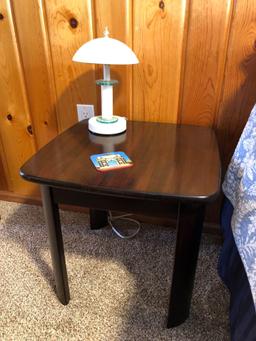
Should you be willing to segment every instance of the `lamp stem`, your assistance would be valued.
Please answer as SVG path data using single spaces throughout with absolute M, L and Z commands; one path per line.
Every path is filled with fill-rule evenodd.
M 106 80 L 110 80 L 110 65 L 106 64 L 104 64 L 103 67 L 103 79 Z
M 102 112 L 102 117 L 107 120 L 111 120 L 113 116 L 113 86 L 111 85 L 101 85 L 101 100 L 102 108 L 101 106 Z M 110 80 L 110 65 L 105 65 L 104 63 L 103 68 L 103 74 L 104 80 Z

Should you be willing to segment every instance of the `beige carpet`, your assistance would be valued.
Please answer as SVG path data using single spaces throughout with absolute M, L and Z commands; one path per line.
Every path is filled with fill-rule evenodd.
M 166 329 L 166 320 L 175 241 L 175 232 L 171 229 L 148 225 L 144 225 L 139 235 L 130 241 L 118 239 L 109 228 L 91 232 L 88 227 L 88 217 L 81 213 L 62 212 L 61 217 L 63 226 L 67 265 L 71 294 L 71 300 L 68 306 L 62 306 L 56 299 L 44 218 L 40 207 L 0 202 L 0 340 L 114 340 L 203 340 L 229 340 L 228 313 L 228 294 L 220 281 L 216 272 L 217 258 L 220 246 L 216 238 L 212 236 L 203 237 L 196 279 L 190 318 L 182 325 L 173 329 Z

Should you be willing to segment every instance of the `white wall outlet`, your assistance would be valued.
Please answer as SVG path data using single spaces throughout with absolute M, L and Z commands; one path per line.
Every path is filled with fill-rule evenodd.
M 83 119 L 88 119 L 94 116 L 94 105 L 78 104 L 77 105 L 77 109 L 78 121 L 85 120 Z

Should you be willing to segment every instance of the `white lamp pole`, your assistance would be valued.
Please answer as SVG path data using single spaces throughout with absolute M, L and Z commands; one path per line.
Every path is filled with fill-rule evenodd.
M 107 120 L 111 120 L 113 115 L 113 85 L 101 85 L 101 102 L 102 106 L 101 110 L 102 118 Z M 110 65 L 103 64 L 103 80 L 107 82 L 110 81 Z

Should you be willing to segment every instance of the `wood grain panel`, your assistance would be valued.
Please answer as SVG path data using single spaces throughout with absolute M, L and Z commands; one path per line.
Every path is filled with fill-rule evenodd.
M 1 99 L 0 104 L 0 131 L 4 154 L 7 164 L 7 168 L 9 172 L 8 176 L 8 180 L 10 184 L 10 189 L 18 193 L 30 193 L 35 187 L 28 184 L 21 179 L 19 175 L 19 169 L 24 162 L 33 154 L 35 150 L 34 137 L 30 128 L 31 122 L 29 113 L 29 109 L 26 97 L 26 91 L 24 82 L 22 66 L 18 49 L 18 44 L 16 36 L 11 5 L 9 0 L 0 0 L 0 6 L 4 19 L 0 21 L 0 29 L 1 33 L 0 46 L 0 95 Z
M 190 3 L 188 36 L 186 50 L 183 90 L 181 97 L 181 106 L 179 122 L 188 124 L 212 126 L 220 97 L 223 78 L 230 24 L 232 13 L 232 4 L 233 0 L 217 1 L 219 0 L 192 0 Z
M 17 28 L 17 32 L 20 44 L 20 50 L 25 72 L 25 78 L 28 91 L 28 95 L 36 141 L 39 149 L 57 135 L 57 123 L 54 99 L 54 85 L 51 61 L 43 8 L 41 0 L 26 0 L 24 1 L 13 1 L 14 8 L 15 20 Z M 31 23 L 33 23 L 33 29 L 31 29 Z
M 96 104 L 96 90 L 94 69 L 93 65 L 72 62 L 72 57 L 78 48 L 87 41 L 93 38 L 92 15 L 91 0 L 75 0 L 71 1 L 67 0 L 45 0 L 49 34 L 53 64 L 57 98 L 57 108 L 58 126 L 61 131 L 66 129 L 72 125 L 77 121 L 76 104 L 81 103 Z M 77 27 L 74 27 L 76 23 L 77 21 Z
M 231 28 L 230 43 L 229 41 L 227 61 L 225 72 L 225 79 L 223 89 L 223 95 L 220 104 L 218 116 L 216 118 L 216 128 L 223 162 L 226 167 L 228 163 L 252 108 L 256 101 L 256 10 L 256 0 L 245 1 L 241 0 L 235 2 L 234 16 Z
M 127 44 L 132 49 L 132 9 L 131 0 L 122 1 L 118 0 L 113 0 L 109 1 L 103 0 L 95 0 L 94 13 L 96 32 L 96 37 L 102 37 L 105 26 L 108 26 L 110 33 L 110 37 L 120 40 Z M 118 85 L 114 87 L 114 113 L 123 116 L 128 116 L 130 119 L 132 108 L 132 66 L 113 66 L 111 68 L 111 78 L 119 81 Z M 102 78 L 102 66 L 97 71 L 97 77 Z
M 121 82 L 114 90 L 114 110 L 116 114 L 127 115 L 129 119 L 166 122 L 179 122 L 187 124 L 214 126 L 216 130 L 225 171 L 225 169 L 253 105 L 256 101 L 256 0 L 160 0 L 72 0 L 0 0 L 0 11 L 3 15 L 0 26 L 0 190 L 13 191 L 12 196 L 37 196 L 30 184 L 23 182 L 18 173 L 20 165 L 35 151 L 35 144 L 38 149 L 53 138 L 56 134 L 77 122 L 76 103 L 96 104 L 100 110 L 100 92 L 94 80 L 101 77 L 94 65 L 76 63 L 72 62 L 72 56 L 83 43 L 97 36 L 101 36 L 104 26 L 108 26 L 112 37 L 124 41 L 134 50 L 140 61 L 140 65 L 130 66 L 111 67 L 113 79 L 117 79 Z M 217 208 L 211 208 L 210 221 L 218 219 Z
M 141 63 L 134 69 L 133 90 L 134 95 L 133 112 L 133 119 L 166 122 L 171 122 L 173 123 L 177 121 L 177 115 L 179 99 L 181 69 L 184 32 L 186 12 L 186 0 L 168 0 L 164 1 L 148 0 L 134 0 L 133 25 L 133 43 L 134 49 Z

